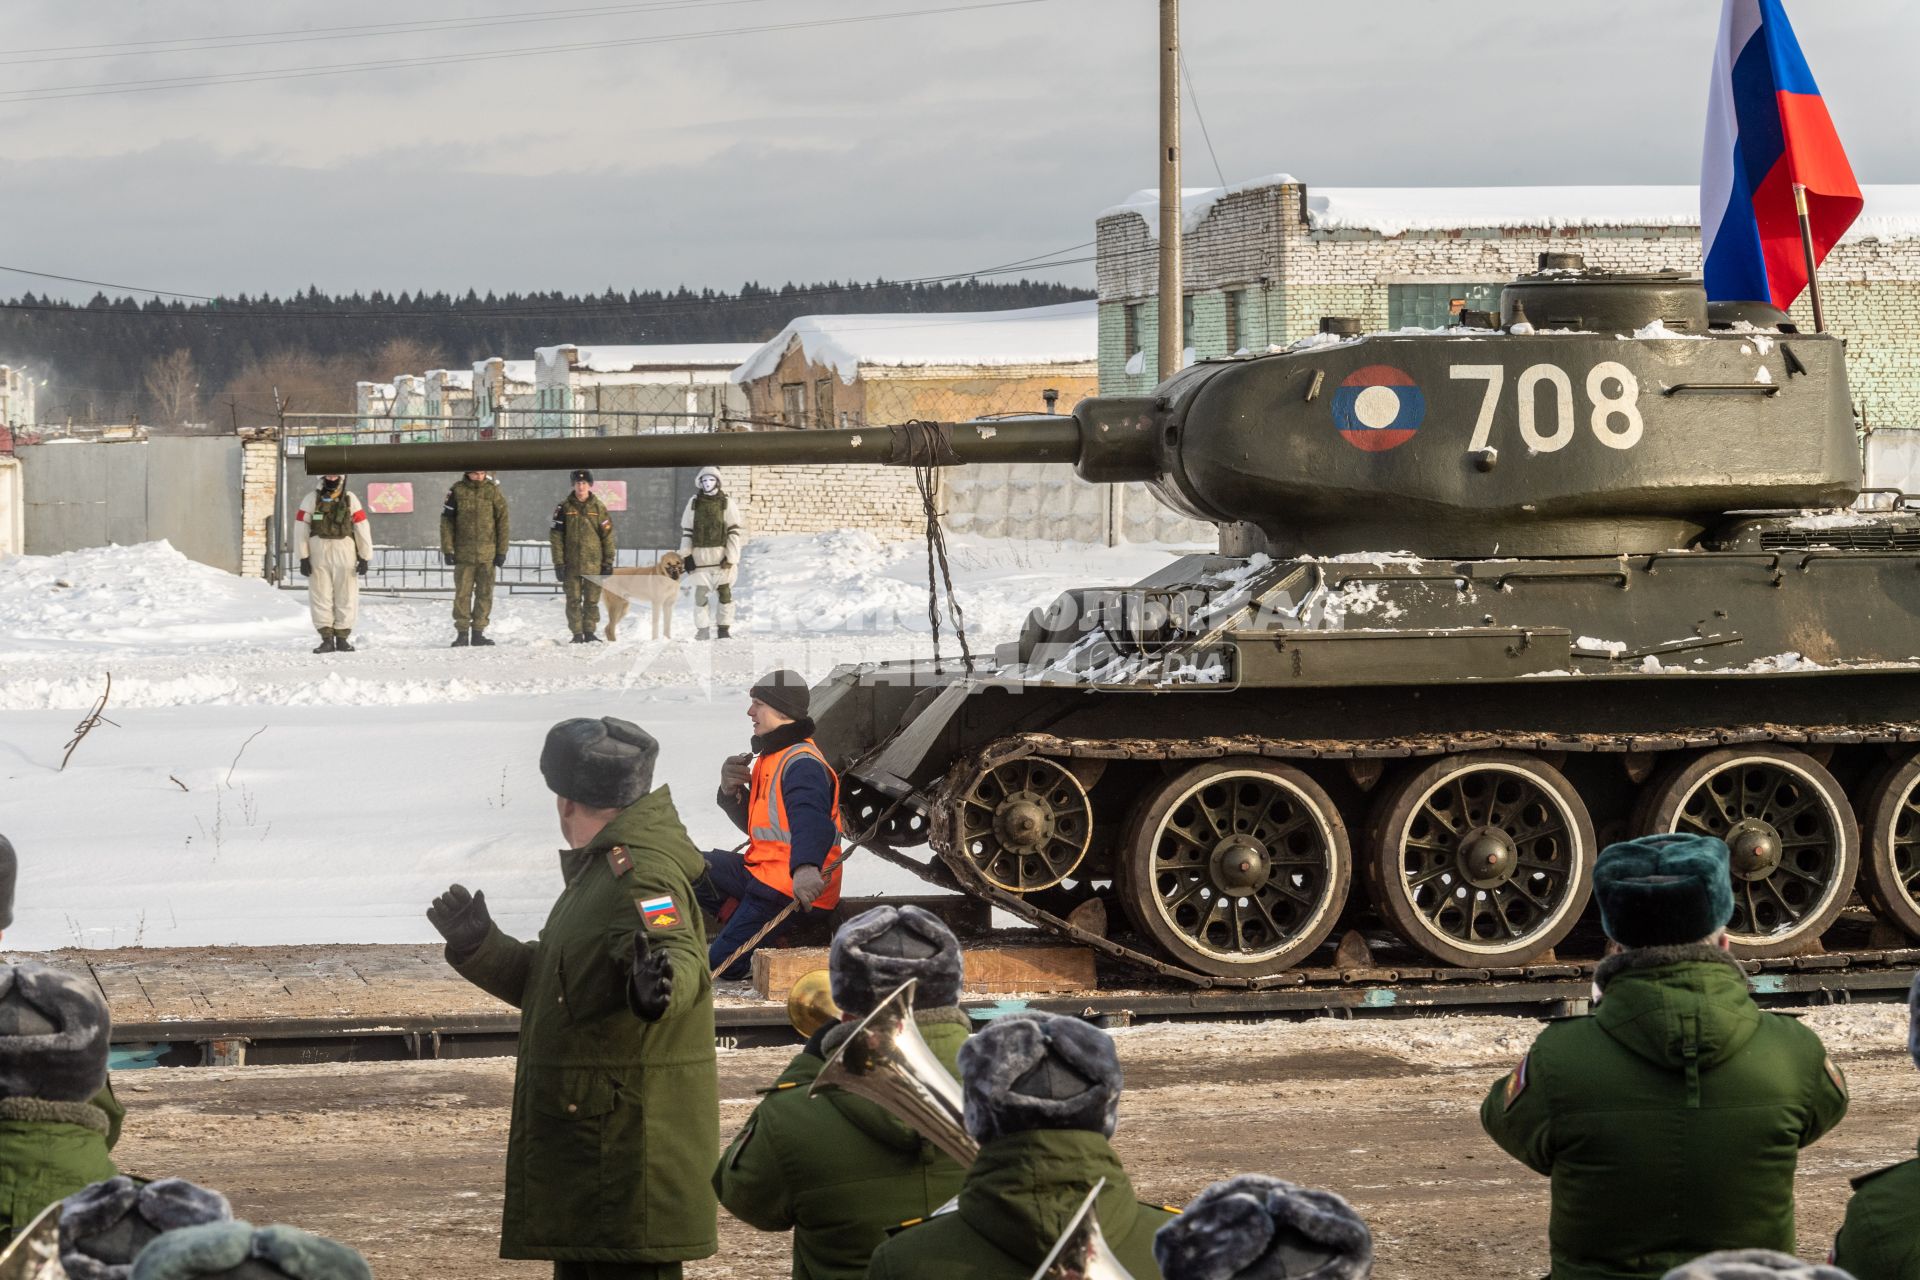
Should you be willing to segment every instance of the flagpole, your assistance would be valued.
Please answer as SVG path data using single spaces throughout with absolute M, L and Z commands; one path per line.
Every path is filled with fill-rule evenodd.
M 1800 231 L 1802 245 L 1808 272 L 1808 285 L 1816 333 L 1826 332 L 1822 305 L 1817 278 L 1817 267 L 1810 222 L 1810 217 L 1805 185 L 1798 182 L 1791 184 Z

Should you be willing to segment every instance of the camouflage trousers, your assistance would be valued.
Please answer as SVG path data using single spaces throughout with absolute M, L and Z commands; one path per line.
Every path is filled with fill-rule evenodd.
M 602 591 L 600 584 L 584 576 L 570 574 L 564 580 L 567 622 L 572 635 L 595 634 L 599 624 L 599 607 Z
M 489 626 L 495 579 L 495 569 L 491 562 L 473 563 L 457 563 L 454 569 L 453 621 L 457 630 L 482 629 Z

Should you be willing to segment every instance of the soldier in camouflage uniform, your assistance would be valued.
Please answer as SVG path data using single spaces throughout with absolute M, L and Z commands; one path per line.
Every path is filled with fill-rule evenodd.
M 698 639 L 729 637 L 734 617 L 733 586 L 737 577 L 746 530 L 739 510 L 723 489 L 718 470 L 707 466 L 696 475 L 696 494 L 683 510 L 680 554 L 687 566 L 685 581 L 693 587 Z
M 118 1174 L 108 1151 L 118 1133 L 114 1118 L 93 1101 L 106 1090 L 109 1043 L 109 1014 L 98 990 L 64 972 L 38 963 L 0 964 L 0 1246 L 32 1222 L 42 1210 L 89 1185 Z
M 455 568 L 453 614 L 457 635 L 452 647 L 490 646 L 496 643 L 483 633 L 489 623 L 496 570 L 504 565 L 509 545 L 509 512 L 506 497 L 483 469 L 468 470 L 448 491 L 441 518 L 441 548 L 444 563 Z
M 567 620 L 573 643 L 598 642 L 600 584 L 587 576 L 596 573 L 604 577 L 613 571 L 617 548 L 608 508 L 592 493 L 593 476 L 588 469 L 572 471 L 572 494 L 555 507 L 550 532 L 550 548 L 554 574 L 565 590 Z
M 1852 1179 L 1853 1192 L 1830 1260 L 1860 1280 L 1920 1280 L 1920 1159 L 1909 1159 Z M 1908 1047 L 1916 1064 L 1920 1066 L 1920 976 L 1916 977 L 1909 994 L 1910 1017 Z

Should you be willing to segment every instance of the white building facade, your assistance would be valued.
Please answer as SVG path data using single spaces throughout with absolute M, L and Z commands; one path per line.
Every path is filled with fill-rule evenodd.
M 534 365 L 535 401 L 543 427 L 635 431 L 642 430 L 709 429 L 724 419 L 745 417 L 746 399 L 729 375 L 754 352 L 759 344 L 692 344 L 593 346 L 562 344 L 536 349 Z

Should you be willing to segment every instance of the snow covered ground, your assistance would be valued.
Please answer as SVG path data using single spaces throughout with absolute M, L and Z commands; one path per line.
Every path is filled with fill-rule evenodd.
M 534 932 L 556 890 L 554 812 L 535 766 L 545 728 L 566 716 L 614 714 L 640 722 L 664 742 L 658 780 L 670 785 L 697 842 L 730 848 L 739 837 L 710 802 L 719 760 L 746 747 L 745 688 L 764 670 L 788 665 L 817 680 L 840 662 L 928 655 L 924 546 L 844 533 L 756 540 L 744 559 L 736 637 L 726 642 L 650 641 L 644 606 L 630 614 L 617 644 L 568 645 L 562 601 L 555 593 L 496 595 L 492 649 L 453 651 L 446 598 L 363 596 L 357 654 L 314 657 L 305 596 L 193 564 L 164 543 L 0 560 L 0 828 L 21 854 L 21 883 L 9 948 L 425 941 L 433 937 L 421 911 L 451 879 L 482 889 L 508 931 Z M 1169 549 L 961 539 L 952 542 L 956 585 L 977 653 L 1014 637 L 1029 611 L 1071 585 L 1129 583 L 1165 562 Z M 847 871 L 854 893 L 911 891 L 917 880 L 859 859 Z M 112 673 L 108 715 L 59 770 L 64 745 Z M 682 595 L 675 635 L 693 634 L 690 599 Z

